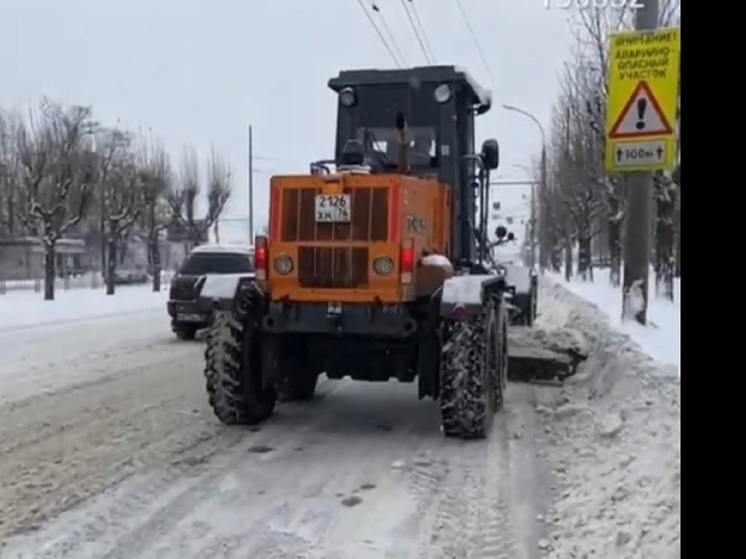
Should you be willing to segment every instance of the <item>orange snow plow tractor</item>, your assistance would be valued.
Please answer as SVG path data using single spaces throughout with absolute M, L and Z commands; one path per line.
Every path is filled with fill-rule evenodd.
M 486 239 L 490 172 L 499 167 L 499 150 L 496 140 L 486 140 L 479 151 L 475 151 L 475 118 L 491 108 L 490 96 L 463 71 L 451 66 L 431 66 L 401 70 L 359 70 L 342 72 L 328 83 L 338 96 L 337 129 L 334 158 L 311 163 L 309 175 L 274 176 L 270 181 L 269 234 L 255 239 L 255 274 L 204 278 L 200 286 L 201 304 L 212 305 L 214 312 L 207 338 L 205 375 L 210 404 L 219 419 L 228 424 L 256 424 L 272 415 L 277 401 L 312 399 L 320 374 L 332 379 L 416 382 L 419 396 L 438 400 L 444 434 L 472 439 L 486 436 L 503 401 L 507 377 L 508 353 L 506 283 L 500 271 L 487 266 L 489 245 Z

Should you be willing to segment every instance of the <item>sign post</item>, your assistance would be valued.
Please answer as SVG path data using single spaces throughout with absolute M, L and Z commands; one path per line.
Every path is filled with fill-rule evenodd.
M 641 6 L 635 9 L 635 31 L 612 35 L 609 59 L 609 82 L 606 119 L 605 169 L 610 174 L 624 174 L 627 190 L 627 213 L 625 224 L 622 320 L 633 319 L 644 326 L 647 322 L 648 284 L 653 196 L 653 172 L 673 170 L 676 156 L 675 128 L 676 124 L 680 59 L 680 28 L 658 28 L 658 0 L 640 0 Z

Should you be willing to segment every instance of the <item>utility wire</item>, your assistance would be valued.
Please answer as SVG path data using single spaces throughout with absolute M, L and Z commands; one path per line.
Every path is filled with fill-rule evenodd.
M 391 30 L 388 23 L 386 23 L 386 18 L 383 17 L 383 13 L 374 0 L 368 0 L 371 9 L 378 14 L 378 18 L 380 19 L 383 26 L 383 29 L 394 47 L 396 55 L 404 66 L 406 66 L 407 62 L 402 51 L 399 47 L 399 43 L 396 42 L 396 38 Z
M 370 14 L 361 0 L 357 0 L 358 4 L 364 12 L 366 16 L 378 35 L 387 50 L 397 66 L 397 67 L 401 68 L 402 66 L 391 47 L 388 43 L 378 27 Z
M 419 16 L 414 0 L 408 0 L 411 6 L 411 10 L 418 25 L 432 62 L 435 63 L 435 59 L 434 52 L 426 34 L 424 26 Z
M 428 52 L 421 37 L 413 19 L 407 7 L 405 0 L 400 0 L 403 8 L 406 14 L 416 38 L 425 57 L 427 63 L 430 64 L 431 60 Z
M 460 0 L 455 0 L 472 38 L 482 62 L 486 69 L 494 87 L 495 81 L 494 76 L 487 61 L 478 39 Z
M 379 18 L 386 33 L 388 37 L 399 60 L 404 65 L 406 65 L 406 60 L 397 42 L 393 33 L 387 23 L 380 8 L 376 3 L 375 0 L 368 0 L 373 11 L 379 14 Z

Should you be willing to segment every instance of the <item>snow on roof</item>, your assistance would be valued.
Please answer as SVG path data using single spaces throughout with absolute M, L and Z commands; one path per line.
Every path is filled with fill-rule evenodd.
M 455 71 L 462 73 L 464 77 L 479 98 L 482 105 L 491 106 L 493 98 L 490 90 L 484 88 L 479 84 L 476 81 L 463 67 L 454 66 Z
M 255 278 L 255 273 L 239 273 L 237 274 L 211 274 L 204 276 L 205 280 L 200 292 L 200 297 L 211 299 L 230 299 L 235 296 L 239 281 L 243 278 Z
M 197 253 L 230 253 L 253 254 L 254 250 L 254 247 L 250 245 L 245 245 L 213 244 L 207 244 L 203 245 L 200 245 L 194 248 L 192 252 Z
M 438 254 L 433 254 L 422 257 L 421 261 L 422 265 L 443 267 L 448 268 L 453 268 L 452 264 L 448 258 L 442 255 Z

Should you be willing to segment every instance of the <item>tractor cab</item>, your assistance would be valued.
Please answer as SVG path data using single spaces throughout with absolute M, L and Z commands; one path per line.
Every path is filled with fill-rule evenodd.
M 338 94 L 337 126 L 334 161 L 339 165 L 365 165 L 373 173 L 404 173 L 425 178 L 432 178 L 450 187 L 453 202 L 450 219 L 453 225 L 451 244 L 453 260 L 473 262 L 477 260 L 479 243 L 475 236 L 475 230 L 486 230 L 486 210 L 488 203 L 487 174 L 499 165 L 499 150 L 496 140 L 487 140 L 479 153 L 475 145 L 475 118 L 491 108 L 491 96 L 464 71 L 452 66 L 428 66 L 394 70 L 346 70 L 328 82 L 329 87 Z M 484 221 L 475 215 L 477 206 L 484 207 Z

